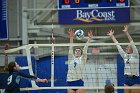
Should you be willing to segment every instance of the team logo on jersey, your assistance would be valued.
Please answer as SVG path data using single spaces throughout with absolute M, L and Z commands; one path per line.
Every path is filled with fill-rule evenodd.
M 74 68 L 76 68 L 77 64 L 78 63 L 74 62 Z

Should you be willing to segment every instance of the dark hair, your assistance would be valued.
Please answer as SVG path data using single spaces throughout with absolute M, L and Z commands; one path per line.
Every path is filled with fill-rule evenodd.
M 75 48 L 73 51 L 75 52 L 76 49 L 80 49 L 81 51 L 81 56 L 83 54 L 83 50 L 80 48 Z
M 105 86 L 105 91 L 104 89 L 105 93 L 114 93 L 114 88 L 113 84 L 108 84 L 106 85 Z
M 8 64 L 8 69 L 7 69 L 9 72 L 14 70 L 14 67 L 16 67 L 16 65 L 15 61 L 13 61 Z

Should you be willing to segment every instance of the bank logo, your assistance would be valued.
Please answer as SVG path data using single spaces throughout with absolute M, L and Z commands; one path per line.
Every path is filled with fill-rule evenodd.
M 78 20 L 84 22 L 88 22 L 89 23 L 95 21 L 116 21 L 115 15 L 115 11 L 111 10 L 112 11 L 100 11 L 96 9 L 96 10 L 87 11 L 83 10 L 77 10 L 76 13 L 76 18 L 72 19 L 74 20 Z

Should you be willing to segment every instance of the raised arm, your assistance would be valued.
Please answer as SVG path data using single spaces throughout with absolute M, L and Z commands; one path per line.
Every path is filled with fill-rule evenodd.
M 88 43 L 90 43 L 93 35 L 92 36 L 92 31 L 91 29 L 88 33 L 88 38 L 87 42 L 84 47 L 83 50 L 83 55 L 86 59 L 87 55 Z
M 114 35 L 114 31 L 113 30 L 109 30 L 111 31 L 107 32 L 107 35 L 110 36 L 113 41 L 113 42 L 117 44 L 116 46 L 118 50 L 120 55 L 124 58 L 124 55 L 125 53 L 121 46 L 119 45 L 117 40 Z
M 68 31 L 70 38 L 70 43 L 73 43 L 74 35 L 74 29 L 69 29 Z M 69 47 L 69 51 L 68 56 L 70 60 L 73 56 L 73 46 L 71 46 Z
M 92 30 L 91 29 L 88 33 L 88 41 L 86 42 L 90 43 L 93 36 Z
M 133 40 L 128 31 L 128 26 L 127 25 L 123 27 L 125 28 L 121 31 L 123 31 L 125 33 L 128 38 L 130 42 L 133 41 Z
M 74 35 L 74 29 L 69 29 L 68 31 L 70 38 L 70 43 L 73 43 Z
M 131 46 L 133 50 L 133 54 L 138 55 L 139 55 L 138 51 L 133 41 L 133 40 L 128 31 L 128 26 L 127 25 L 123 27 L 125 28 L 121 31 L 123 31 L 125 33 L 129 40 Z
M 107 35 L 110 36 L 114 43 L 118 42 L 115 37 L 114 34 L 114 30 L 111 29 L 108 33 L 107 31 Z

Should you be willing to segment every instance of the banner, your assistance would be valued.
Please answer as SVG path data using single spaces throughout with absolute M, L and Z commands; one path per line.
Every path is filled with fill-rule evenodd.
M 125 8 L 105 8 L 89 9 L 77 9 L 63 10 L 59 10 L 59 14 L 58 21 L 59 24 L 64 24 L 62 25 L 67 24 L 99 24 L 114 23 L 126 23 L 130 22 L 130 11 L 129 7 Z
M 0 40 L 4 40 L 8 39 L 8 25 L 7 20 L 8 22 L 7 13 L 7 0 L 0 0 Z

